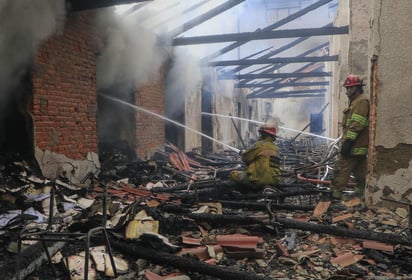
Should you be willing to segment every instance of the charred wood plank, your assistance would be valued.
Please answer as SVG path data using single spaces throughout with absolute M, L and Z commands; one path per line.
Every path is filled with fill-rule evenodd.
M 325 86 L 329 85 L 329 81 L 326 81 L 322 82 L 296 82 L 280 84 L 278 83 L 239 83 L 235 85 L 235 88 L 271 88 L 274 90 L 281 88 L 288 87 L 302 87 L 321 86 Z
M 207 214 L 202 214 L 188 213 L 184 215 L 198 222 L 207 222 L 214 225 L 229 225 L 227 224 L 246 225 L 257 224 L 261 225 L 265 223 L 259 220 L 254 218 L 236 215 L 229 215 Z
M 215 265 L 210 265 L 204 262 L 196 260 L 192 258 L 182 257 L 171 254 L 134 244 L 123 242 L 119 240 L 112 239 L 110 242 L 113 247 L 125 254 L 139 258 L 145 259 L 157 264 L 171 266 L 186 272 L 195 272 L 216 277 L 222 279 L 226 279 L 230 280 L 234 279 L 245 280 L 258 280 L 263 278 L 253 273 L 240 271 L 239 269 L 219 266 Z
M 254 98 L 274 98 L 287 96 L 288 97 L 296 97 L 298 96 L 312 94 L 312 95 L 326 92 L 328 90 L 324 89 L 307 89 L 305 90 L 283 91 L 277 91 L 279 92 L 274 91 L 269 93 L 268 91 L 267 93 L 260 95 L 252 97 Z
M 303 189 L 297 189 L 290 191 L 273 192 L 263 193 L 253 193 L 245 194 L 244 197 L 245 198 L 249 200 L 262 199 L 260 198 L 275 199 L 284 198 L 289 197 L 305 195 L 315 195 L 319 194 L 320 191 L 316 189 L 312 188 L 306 188 L 308 189 L 301 188 Z M 291 187 L 294 185 L 290 185 Z
M 326 95 L 323 93 L 303 93 L 301 94 L 293 94 L 295 95 L 289 94 L 276 94 L 273 96 L 262 97 L 258 96 L 251 97 L 247 97 L 247 99 L 254 99 L 263 98 L 261 99 L 270 98 L 274 98 L 278 99 L 283 98 L 306 98 L 308 97 L 313 98 L 317 97 L 322 98 Z
M 394 234 L 383 233 L 372 231 L 366 231 L 350 229 L 335 226 L 319 224 L 307 222 L 303 222 L 285 218 L 277 217 L 272 222 L 273 224 L 279 226 L 279 224 L 284 227 L 305 230 L 318 233 L 323 233 L 333 235 L 359 239 L 372 240 L 390 244 L 398 244 L 402 245 L 411 246 L 412 244 L 412 239 L 400 235 Z
M 322 56 L 302 57 L 298 56 L 292 57 L 265 58 L 255 59 L 230 60 L 218 61 L 209 62 L 207 66 L 221 66 L 244 65 L 250 65 L 263 64 L 286 63 L 296 63 L 313 62 L 338 61 L 338 55 L 334 55 L 332 56 Z
M 230 208 L 241 208 L 255 210 L 266 210 L 268 207 L 268 203 L 249 202 L 247 201 L 230 201 L 220 200 L 222 201 L 218 201 L 225 207 Z M 314 206 L 302 205 L 279 204 L 271 204 L 270 207 L 271 210 L 288 210 L 295 211 L 293 210 L 302 211 L 312 211 L 314 208 Z
M 301 78 L 322 77 L 328 77 L 332 76 L 332 72 L 299 72 L 301 73 L 295 72 L 291 72 L 289 73 L 274 73 L 270 74 L 268 73 L 248 74 L 226 75 L 219 76 L 220 81 L 221 80 L 242 79 L 267 79 L 288 78 Z
M 239 209 L 262 210 L 268 210 L 268 203 L 264 203 L 244 201 L 239 201 L 219 200 L 215 202 L 221 203 L 223 207 L 235 209 Z M 308 205 L 301 205 L 279 204 L 270 204 L 270 209 L 273 210 L 309 211 L 312 211 L 314 208 L 314 206 Z M 158 208 L 165 212 L 185 214 L 190 213 L 189 206 L 184 205 L 166 204 L 162 204 Z
M 320 36 L 331 35 L 348 34 L 348 26 L 342 26 L 340 27 L 323 27 L 319 28 L 297 29 L 280 30 L 276 31 L 254 32 L 235 33 L 218 35 L 195 36 L 193 37 L 181 37 L 175 38 L 172 42 L 172 46 L 179 46 L 199 44 L 206 44 L 227 42 L 236 41 L 264 40 L 271 39 L 302 37 Z
M 310 38 L 311 37 L 304 37 L 294 40 L 291 42 L 260 57 L 261 59 L 270 58 L 286 50 L 292 49 L 295 46 Z M 308 55 L 329 45 L 329 42 L 325 42 L 298 55 L 296 56 L 301 57 Z M 279 69 L 284 66 L 288 64 L 287 63 L 283 63 L 281 64 L 276 64 L 271 67 L 263 72 L 264 73 L 272 73 L 276 70 Z M 239 66 L 231 70 L 231 73 L 236 73 L 248 67 L 249 66 Z M 329 24 L 324 27 L 332 26 Z

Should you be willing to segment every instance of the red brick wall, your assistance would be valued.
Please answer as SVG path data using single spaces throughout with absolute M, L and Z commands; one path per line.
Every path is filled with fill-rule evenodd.
M 141 111 L 138 111 L 136 117 L 136 152 L 138 157 L 143 159 L 148 158 L 157 150 L 164 150 L 165 138 L 165 122 L 163 119 Z M 163 74 L 159 80 L 150 82 L 146 85 L 139 88 L 136 93 L 136 105 L 146 110 L 148 110 L 161 116 L 164 116 L 164 87 Z
M 33 113 L 35 132 L 35 145 L 42 150 L 47 150 L 64 155 L 72 159 L 84 159 L 88 151 L 97 153 L 97 140 L 96 117 L 97 110 L 96 97 L 96 70 L 95 41 L 92 37 L 94 33 L 92 24 L 94 19 L 93 12 L 81 12 L 67 16 L 64 34 L 54 36 L 44 43 L 36 55 L 34 62 L 33 75 Z

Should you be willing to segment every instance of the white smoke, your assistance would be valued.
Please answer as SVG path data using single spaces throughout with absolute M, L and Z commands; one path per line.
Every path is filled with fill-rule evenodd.
M 97 59 L 97 89 L 122 88 L 127 90 L 132 89 L 144 84 L 157 77 L 159 70 L 164 64 L 166 59 L 172 57 L 172 64 L 167 74 L 166 91 L 176 96 L 180 96 L 179 100 L 196 89 L 202 80 L 202 70 L 198 61 L 209 53 L 211 46 L 185 47 L 172 47 L 172 35 L 186 22 L 206 12 L 222 2 L 214 0 L 204 4 L 189 13 L 183 12 L 197 3 L 194 1 L 186 1 L 156 0 L 143 6 L 122 6 L 106 9 L 105 13 L 101 13 L 98 20 L 99 30 L 103 30 L 104 38 L 104 46 Z M 210 32 L 221 31 L 222 21 L 217 23 L 210 20 L 192 29 L 202 34 L 206 31 Z M 190 36 L 192 30 L 188 30 L 183 36 Z M 198 4 L 204 1 L 198 0 Z
M 169 113 L 173 114 L 175 110 L 181 109 L 181 104 L 183 104 L 185 97 L 193 93 L 198 88 L 202 81 L 202 72 L 199 66 L 199 63 L 197 58 L 191 54 L 189 50 L 180 48 L 174 49 L 173 63 L 168 72 L 165 89 L 166 91 L 166 96 L 169 96 L 166 109 Z
M 20 78 L 28 71 L 27 67 L 32 63 L 34 54 L 42 42 L 50 36 L 63 29 L 65 16 L 65 0 L 2 0 L 0 4 L 0 98 L 5 98 L 7 94 L 18 83 Z
M 97 59 L 97 85 L 98 89 L 106 89 L 115 86 L 123 85 L 125 89 L 134 88 L 141 86 L 158 77 L 160 69 L 168 55 L 169 40 L 166 35 L 156 33 L 145 27 L 142 23 L 147 18 L 147 14 L 138 12 L 125 16 L 122 13 L 116 12 L 115 8 L 108 8 L 105 12 L 99 15 L 98 24 L 104 35 L 104 47 Z

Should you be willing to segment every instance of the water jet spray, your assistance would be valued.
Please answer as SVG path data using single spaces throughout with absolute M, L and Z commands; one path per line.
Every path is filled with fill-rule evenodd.
M 237 117 L 224 115 L 220 114 L 210 113 L 203 112 L 200 114 L 204 115 L 215 116 L 220 117 L 229 118 L 246 121 L 257 124 L 261 125 L 265 123 L 264 122 L 252 120 L 244 118 Z M 324 139 L 331 141 L 336 141 L 337 139 L 332 138 L 315 134 L 305 132 L 289 128 L 283 127 L 284 126 L 279 126 L 279 128 L 288 131 L 297 132 L 301 134 L 302 134 L 319 138 Z
M 119 99 L 103 94 L 99 93 L 99 95 L 104 97 L 110 100 L 117 102 L 141 112 L 151 115 L 169 122 L 177 126 L 179 126 L 197 134 L 210 140 L 220 144 L 224 146 L 237 153 L 239 153 L 241 149 L 238 149 L 211 137 L 194 129 L 175 121 L 156 113 L 138 106 Z

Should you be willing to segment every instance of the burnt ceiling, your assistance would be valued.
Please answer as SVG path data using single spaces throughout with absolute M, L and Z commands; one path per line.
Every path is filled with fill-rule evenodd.
M 334 0 L 320 0 L 304 7 L 263 28 L 259 28 L 252 32 L 243 32 L 197 36 L 186 36 L 186 32 L 215 17 L 223 16 L 222 13 L 239 5 L 246 0 L 229 0 L 189 20 L 169 31 L 173 35 L 172 45 L 178 46 L 230 43 L 217 51 L 201 59 L 201 65 L 205 67 L 216 67 L 219 74 L 219 79 L 230 79 L 235 80 L 235 88 L 248 88 L 252 90 L 247 98 L 274 98 L 299 97 L 320 97 L 324 95 L 323 87 L 328 85 L 331 72 L 325 72 L 323 62 L 338 61 L 338 55 L 329 56 L 329 39 L 325 39 L 315 47 L 307 48 L 302 52 L 292 56 L 278 56 L 283 52 L 294 48 L 302 50 L 307 40 L 314 37 L 324 38 L 336 35 L 349 34 L 348 26 L 335 26 L 331 23 L 319 27 L 311 28 L 279 29 L 290 23 L 300 19 L 301 17 L 326 5 L 333 5 Z M 125 0 L 69 0 L 68 4 L 72 11 L 79 11 L 132 3 L 139 4 L 130 9 L 134 10 L 153 1 Z M 227 53 L 253 41 L 263 40 L 286 39 L 291 39 L 286 43 L 259 50 L 253 54 L 229 60 L 221 58 Z M 188 13 L 209 2 L 208 0 L 193 3 L 183 12 Z M 286 71 L 284 67 L 303 64 L 303 66 L 293 71 Z

